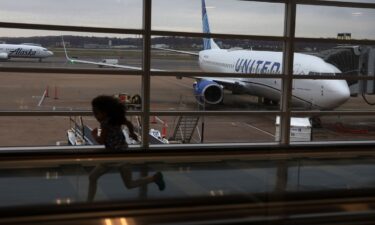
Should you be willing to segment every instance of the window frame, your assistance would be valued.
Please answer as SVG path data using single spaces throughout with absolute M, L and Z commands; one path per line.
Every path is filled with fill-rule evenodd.
M 208 34 L 193 32 L 180 32 L 152 30 L 151 26 L 152 0 L 143 0 L 143 24 L 142 29 L 129 29 L 94 27 L 67 26 L 40 24 L 16 23 L 0 22 L 0 28 L 30 29 L 36 30 L 82 32 L 125 34 L 134 34 L 143 36 L 142 69 L 138 71 L 118 71 L 107 69 L 76 69 L 54 68 L 34 68 L 0 67 L 0 72 L 16 73 L 14 72 L 40 73 L 89 74 L 96 74 L 101 75 L 105 74 L 126 76 L 127 75 L 136 75 L 141 76 L 142 82 L 141 93 L 143 98 L 141 111 L 128 112 L 128 115 L 136 115 L 142 117 L 142 140 L 140 148 L 146 150 L 160 147 L 149 144 L 148 131 L 150 127 L 150 116 L 179 116 L 183 115 L 220 116 L 247 115 L 251 116 L 264 115 L 276 115 L 281 116 L 281 135 L 280 142 L 274 143 L 264 143 L 270 146 L 289 147 L 300 144 L 290 142 L 289 138 L 290 126 L 290 117 L 295 116 L 350 115 L 350 116 L 375 115 L 375 111 L 364 110 L 352 111 L 295 111 L 291 109 L 290 104 L 292 93 L 291 86 L 294 79 L 335 79 L 330 76 L 308 75 L 301 77 L 293 76 L 293 63 L 294 43 L 299 42 L 312 42 L 346 44 L 358 44 L 375 45 L 375 40 L 346 40 L 311 38 L 295 38 L 296 14 L 297 5 L 312 5 L 346 7 L 375 9 L 375 3 L 358 3 L 335 1 L 313 0 L 246 0 L 244 1 L 278 3 L 285 5 L 284 17 L 285 17 L 284 36 L 239 35 L 214 33 Z M 281 74 L 272 75 L 268 74 L 256 74 L 257 78 L 281 78 L 282 82 L 282 93 L 280 109 L 273 111 L 172 111 L 151 110 L 150 103 L 151 77 L 156 76 L 187 76 L 248 77 L 250 74 L 224 73 L 184 72 L 164 71 L 151 71 L 151 36 L 172 36 L 218 38 L 279 41 L 284 44 L 283 55 L 283 70 Z M 91 111 L 12 111 L 0 110 L 0 116 L 92 116 Z M 181 144 L 177 147 L 184 148 L 190 146 L 200 148 L 224 145 L 220 143 L 216 145 L 210 144 Z M 348 141 L 337 142 L 321 142 L 303 143 L 310 145 L 328 145 L 332 143 L 336 145 L 346 145 Z M 362 76 L 355 77 L 344 75 L 339 79 L 374 80 L 374 77 Z M 257 143 L 241 143 L 240 146 L 257 147 L 264 145 Z M 362 144 L 375 143 L 375 139 L 371 141 L 356 141 L 355 143 Z M 15 149 L 26 149 L 20 146 Z M 50 149 L 56 149 L 52 145 Z M 0 149 L 10 149 L 5 147 Z

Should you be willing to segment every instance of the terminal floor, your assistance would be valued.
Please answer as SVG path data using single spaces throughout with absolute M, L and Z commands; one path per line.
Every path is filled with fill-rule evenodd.
M 139 160 L 93 160 L 55 161 L 39 163 L 0 163 L 0 207 L 19 206 L 69 204 L 87 202 L 90 188 L 97 186 L 92 201 L 132 201 L 152 199 L 163 199 L 241 195 L 250 197 L 256 194 L 280 192 L 304 192 L 365 189 L 375 187 L 375 157 L 339 158 L 325 158 L 271 159 L 273 158 L 255 160 L 250 157 L 234 157 L 206 160 L 198 160 L 192 156 L 190 159 L 178 160 L 162 160 L 158 159 L 145 161 Z M 121 177 L 121 169 L 125 166 L 131 169 L 133 181 L 144 176 L 156 174 L 159 170 L 163 175 L 166 188 L 160 191 L 155 183 L 133 188 L 127 188 Z M 90 182 L 89 177 L 92 172 L 98 165 L 106 167 L 105 173 Z

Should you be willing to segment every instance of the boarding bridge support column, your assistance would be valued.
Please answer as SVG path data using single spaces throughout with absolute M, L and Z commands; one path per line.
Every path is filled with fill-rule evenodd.
M 363 51 L 359 59 L 359 75 L 362 76 L 374 77 L 375 75 L 375 48 L 368 48 L 361 50 Z M 358 81 L 358 94 L 364 94 L 371 95 L 375 94 L 375 84 L 374 80 L 362 80 Z

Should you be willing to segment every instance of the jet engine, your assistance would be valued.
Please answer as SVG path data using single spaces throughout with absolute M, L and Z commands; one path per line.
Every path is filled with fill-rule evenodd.
M 213 81 L 203 79 L 194 83 L 194 93 L 199 103 L 204 104 L 202 103 L 212 104 L 212 105 L 220 103 L 223 99 L 223 87 L 217 83 Z
M 0 60 L 7 60 L 8 58 L 8 54 L 4 52 L 3 52 L 1 53 L 0 54 Z

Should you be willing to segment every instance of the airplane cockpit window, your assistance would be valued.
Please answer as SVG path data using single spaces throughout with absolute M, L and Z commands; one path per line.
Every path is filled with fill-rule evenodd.
M 308 75 L 312 75 L 327 76 L 335 76 L 336 74 L 335 73 L 331 73 L 319 72 L 314 72 L 310 71 Z

